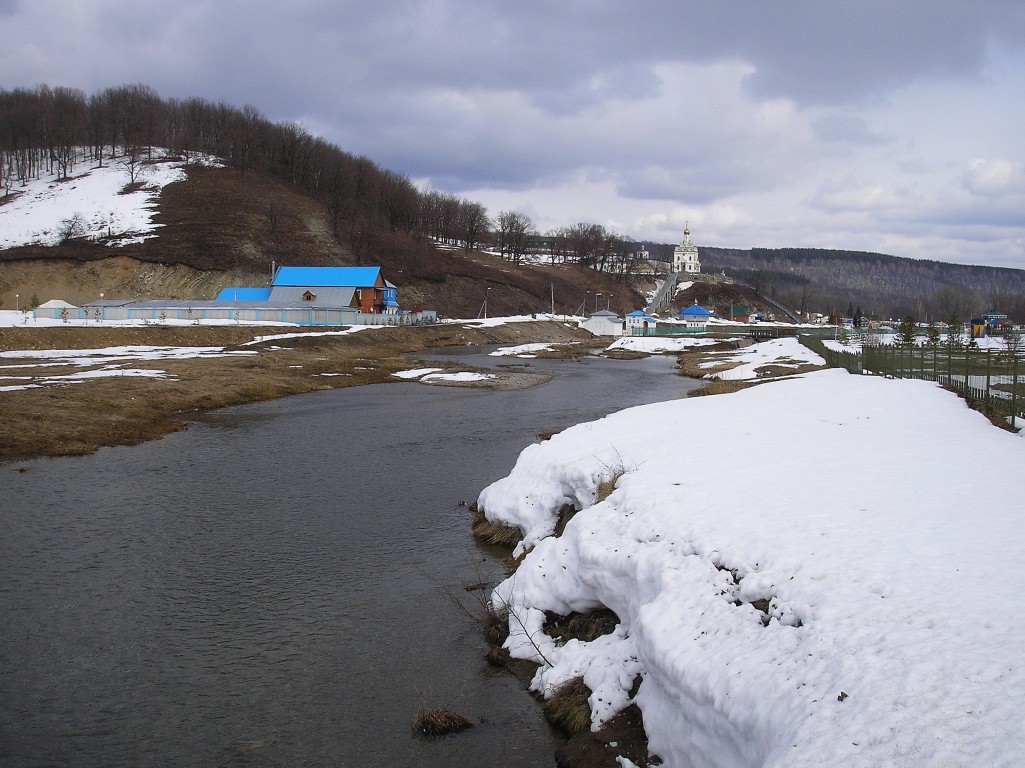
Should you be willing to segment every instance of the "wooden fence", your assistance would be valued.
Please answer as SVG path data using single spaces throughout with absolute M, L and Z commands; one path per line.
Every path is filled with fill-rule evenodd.
M 1008 420 L 1017 419 L 1025 427 L 1025 358 L 1020 354 L 1002 350 L 978 350 L 961 346 L 933 345 L 917 346 L 887 345 L 869 346 L 848 351 L 827 347 L 821 339 L 801 336 L 802 343 L 826 359 L 831 366 L 844 368 L 850 372 L 935 381 L 960 393 L 968 402 L 988 415 Z

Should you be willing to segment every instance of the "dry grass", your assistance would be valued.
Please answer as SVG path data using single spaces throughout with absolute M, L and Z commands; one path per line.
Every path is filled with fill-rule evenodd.
M 474 507 L 471 528 L 474 538 L 481 543 L 512 548 L 519 544 L 523 537 L 522 532 L 517 528 L 489 521 L 486 517 L 484 512 Z
M 471 329 L 448 326 L 430 326 L 421 328 L 388 328 L 346 336 L 311 336 L 243 347 L 260 354 L 233 357 L 137 362 L 130 366 L 164 370 L 169 378 L 101 378 L 70 386 L 59 386 L 4 392 L 4 416 L 0 421 L 0 462 L 41 455 L 59 456 L 87 454 L 102 446 L 136 444 L 184 428 L 190 415 L 200 411 L 314 391 L 388 381 L 392 372 L 413 366 L 403 355 L 429 347 L 493 342 Z M 281 333 L 281 327 L 200 326 L 154 327 L 129 328 L 98 327 L 0 328 L 0 350 L 83 349 L 125 345 L 179 346 L 220 346 L 232 349 L 258 335 Z M 562 333 L 556 323 L 530 324 L 539 336 Z M 4 359 L 6 365 L 38 363 L 38 358 Z M 517 342 L 523 339 L 499 328 L 490 330 L 493 335 L 506 333 Z M 22 371 L 54 371 L 53 366 L 41 367 Z M 497 543 L 519 540 L 506 534 Z
M 587 700 L 591 693 L 590 689 L 584 684 L 582 676 L 571 680 L 558 687 L 544 705 L 543 710 L 548 722 L 570 735 L 590 729 L 591 721 L 590 709 Z
M 692 397 L 733 393 L 751 386 L 750 382 L 735 380 L 724 380 L 714 379 L 709 381 L 700 388 L 690 391 L 687 396 Z
M 618 480 L 626 473 L 622 470 L 618 470 L 615 474 L 608 478 L 599 482 L 597 486 L 595 500 L 596 504 L 605 500 L 615 491 Z
M 420 706 L 417 711 L 412 721 L 412 728 L 415 735 L 427 738 L 435 738 L 440 736 L 465 730 L 473 726 L 473 722 L 464 716 L 443 708 L 427 708 Z

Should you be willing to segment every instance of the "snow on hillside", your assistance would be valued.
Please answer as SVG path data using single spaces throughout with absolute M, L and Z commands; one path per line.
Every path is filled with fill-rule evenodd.
M 542 663 L 532 687 L 546 694 L 562 682 L 581 675 L 591 690 L 592 721 L 596 725 L 627 705 L 635 675 L 643 677 L 637 696 L 652 750 L 670 766 L 746 766 L 1014 765 L 1025 752 L 1020 706 L 1025 683 L 1025 625 L 1019 605 L 1025 570 L 1021 470 L 1025 463 L 1025 442 L 999 429 L 934 384 L 826 370 L 737 392 L 632 408 L 570 429 L 523 451 L 511 473 L 482 491 L 477 501 L 489 519 L 522 528 L 527 555 L 516 572 L 493 592 L 493 601 L 511 607 L 509 651 Z M 589 643 L 572 640 L 559 647 L 541 631 L 545 610 L 587 612 L 601 606 L 610 607 L 622 620 L 616 632 Z M 558 538 L 551 536 L 559 510 L 567 503 L 581 509 Z M 595 504 L 599 481 L 618 477 L 614 493 Z
M 186 179 L 185 164 L 176 158 L 143 163 L 137 177 L 143 187 L 125 194 L 120 193 L 130 183 L 130 175 L 122 158 L 112 158 L 101 168 L 89 167 L 86 160 L 81 161 L 68 179 L 58 181 L 56 174 L 45 175 L 22 186 L 13 186 L 9 200 L 0 206 L 0 249 L 33 244 L 56 246 L 68 235 L 96 240 L 109 237 L 108 244 L 120 246 L 138 242 L 155 235 L 156 225 L 152 220 L 162 187 Z M 201 156 L 198 161 L 206 165 L 220 165 L 219 160 Z

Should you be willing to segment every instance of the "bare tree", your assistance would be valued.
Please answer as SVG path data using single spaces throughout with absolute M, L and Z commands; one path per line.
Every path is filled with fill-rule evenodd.
M 537 231 L 530 217 L 525 214 L 514 211 L 504 211 L 499 213 L 497 221 L 498 227 L 497 232 L 502 255 L 511 259 L 514 263 L 519 264 L 527 249 L 537 236 Z
M 468 252 L 475 249 L 479 246 L 482 239 L 491 227 L 491 221 L 487 214 L 487 210 L 482 204 L 467 201 L 463 201 L 460 207 L 459 222 L 459 229 L 464 245 L 464 250 Z
M 129 173 L 129 188 L 133 188 L 139 181 L 143 167 L 142 150 L 138 145 L 125 148 L 125 157 L 120 161 L 120 165 Z

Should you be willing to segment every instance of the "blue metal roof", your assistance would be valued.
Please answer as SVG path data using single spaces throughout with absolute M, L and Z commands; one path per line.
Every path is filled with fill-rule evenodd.
M 685 309 L 681 310 L 678 314 L 682 316 L 698 316 L 705 317 L 710 316 L 712 312 L 702 307 L 695 303 L 695 304 Z
M 645 317 L 649 317 L 645 311 L 641 310 L 636 310 L 631 312 L 626 315 L 628 317 L 639 317 L 637 316 Z
M 371 287 L 376 284 L 380 271 L 380 267 L 281 267 L 276 274 L 273 282 L 273 286 L 308 287 Z
M 220 302 L 229 301 L 243 301 L 247 302 L 260 301 L 265 301 L 269 299 L 271 292 L 271 288 L 249 287 L 226 287 L 220 291 L 215 300 Z

